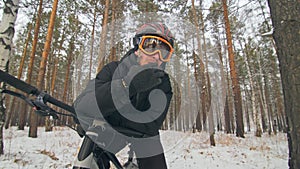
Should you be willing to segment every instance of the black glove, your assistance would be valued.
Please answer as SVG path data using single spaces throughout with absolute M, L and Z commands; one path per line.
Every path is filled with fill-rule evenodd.
M 146 91 L 151 89 L 160 84 L 161 84 L 162 80 L 163 76 L 164 78 L 165 72 L 162 70 L 157 68 L 157 64 L 151 63 L 152 64 L 142 65 L 144 66 L 136 65 L 132 66 L 129 71 L 127 75 L 123 78 L 125 84 L 129 86 L 131 91 L 130 90 L 131 95 L 137 93 Z

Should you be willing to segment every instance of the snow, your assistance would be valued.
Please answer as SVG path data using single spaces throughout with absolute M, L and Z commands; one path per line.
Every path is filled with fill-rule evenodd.
M 199 133 L 168 131 L 161 131 L 161 137 L 165 152 L 167 163 L 169 169 L 215 169 L 219 168 L 226 169 L 288 169 L 288 150 L 286 134 L 280 133 L 273 135 L 264 134 L 261 138 L 256 137 L 251 133 L 245 134 L 246 138 L 238 138 L 231 134 L 225 134 L 222 132 L 215 133 L 216 147 L 210 146 L 208 133 L 203 132 Z M 44 128 L 38 128 L 38 138 L 28 138 L 28 127 L 24 131 L 18 130 L 14 127 L 4 130 L 4 138 L 5 154 L 0 157 L 0 169 L 4 168 L 17 169 L 53 169 L 72 168 L 72 163 L 80 146 L 82 139 L 78 136 L 76 132 L 66 127 L 54 127 L 53 132 L 44 132 Z M 126 161 L 127 150 L 126 148 L 117 155 L 122 163 Z

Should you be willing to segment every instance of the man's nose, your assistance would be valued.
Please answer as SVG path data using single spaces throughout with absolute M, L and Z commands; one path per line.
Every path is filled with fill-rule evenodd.
M 151 56 L 151 57 L 155 58 L 157 60 L 161 59 L 160 58 L 160 53 L 158 52 L 154 52 L 156 53 Z

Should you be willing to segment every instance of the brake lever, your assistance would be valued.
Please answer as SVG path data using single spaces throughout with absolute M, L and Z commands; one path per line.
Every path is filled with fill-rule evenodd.
M 45 94 L 46 93 L 42 92 L 36 97 L 36 99 L 32 102 L 35 108 L 36 113 L 37 113 L 43 116 L 51 116 L 55 119 L 58 119 L 59 118 L 57 114 L 59 113 L 55 111 L 55 110 L 51 108 L 44 102 L 43 97 L 44 99 Z
M 58 117 L 55 110 L 45 110 L 47 111 L 43 110 L 35 109 L 35 113 L 36 113 L 42 116 L 51 116 L 55 119 L 56 119 L 60 118 Z
M 5 90 L 1 91 L 1 93 L 5 93 L 11 95 L 22 99 L 28 104 L 33 107 L 34 107 L 33 101 L 24 95 L 10 90 Z

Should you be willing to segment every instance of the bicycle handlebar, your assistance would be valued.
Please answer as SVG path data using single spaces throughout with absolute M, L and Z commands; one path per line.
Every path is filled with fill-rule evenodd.
M 19 79 L 18 79 L 11 75 L 1 70 L 0 71 L 0 81 L 3 82 L 4 82 L 15 88 L 20 90 L 28 94 L 32 94 L 33 95 L 38 96 L 41 94 L 43 95 L 43 99 L 45 103 L 48 102 L 67 111 L 68 111 L 75 115 L 75 109 L 71 106 L 60 101 L 54 98 L 48 94 L 40 91 L 35 87 Z
M 34 87 L 21 80 L 20 80 L 9 74 L 1 70 L 0 71 L 0 81 L 2 81 L 28 94 L 38 95 L 40 93 L 37 88 Z
M 32 106 L 36 106 L 42 109 L 42 110 L 46 110 L 50 115 L 55 116 L 55 110 L 54 110 L 48 107 L 49 106 L 44 104 L 48 102 L 54 105 L 70 112 L 76 117 L 75 109 L 71 106 L 60 101 L 54 98 L 48 94 L 44 92 L 39 91 L 37 88 L 21 80 L 20 80 L 9 74 L 0 70 L 0 82 L 4 82 L 28 94 L 36 95 L 39 98 L 32 102 Z M 131 129 L 119 128 L 118 127 L 114 129 L 118 131 L 119 132 L 128 135 L 138 137 L 142 137 L 146 136 L 145 134 Z M 3 91 L 6 93 L 19 97 L 17 92 L 7 92 Z M 23 99 L 27 99 L 24 95 Z M 54 111 L 54 114 L 50 113 Z M 43 107 L 47 106 L 48 108 Z

